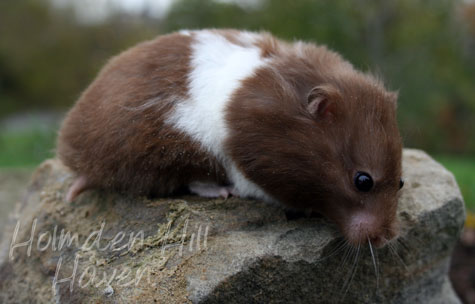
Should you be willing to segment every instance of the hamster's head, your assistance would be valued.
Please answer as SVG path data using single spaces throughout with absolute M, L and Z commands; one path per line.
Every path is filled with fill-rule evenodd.
M 311 76 L 298 81 L 298 71 L 288 79 L 294 79 L 291 85 L 276 85 L 280 79 L 264 71 L 257 75 L 258 81 L 248 81 L 235 96 L 235 101 L 228 110 L 231 129 L 228 145 L 231 156 L 244 174 L 273 198 L 295 209 L 309 209 L 320 213 L 337 224 L 347 241 L 355 246 L 369 242 L 379 248 L 398 234 L 396 213 L 399 191 L 403 184 L 401 172 L 402 143 L 396 120 L 396 108 L 397 94 L 389 92 L 374 78 L 361 74 L 313 80 Z
M 402 142 L 397 126 L 396 113 L 397 94 L 388 92 L 374 81 L 363 80 L 353 83 L 320 85 L 311 89 L 307 98 L 307 110 L 314 123 L 314 128 L 324 135 L 309 139 L 312 144 L 315 156 L 314 170 L 319 172 L 316 178 L 320 191 L 321 199 L 309 200 L 310 208 L 323 214 L 337 224 L 347 240 L 355 246 L 369 242 L 376 247 L 381 247 L 398 234 L 398 228 L 396 215 L 399 192 L 404 183 L 401 174 Z

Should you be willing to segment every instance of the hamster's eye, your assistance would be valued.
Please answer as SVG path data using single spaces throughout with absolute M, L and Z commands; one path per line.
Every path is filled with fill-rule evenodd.
M 404 185 L 404 181 L 401 177 L 399 184 L 399 189 L 401 189 Z
M 373 185 L 373 181 L 371 177 L 368 173 L 362 172 L 357 172 L 354 179 L 354 183 L 356 187 L 359 191 L 366 192 L 370 191 L 372 189 Z

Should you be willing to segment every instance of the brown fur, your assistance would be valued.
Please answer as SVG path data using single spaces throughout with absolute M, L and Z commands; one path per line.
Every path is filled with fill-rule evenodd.
M 291 46 L 280 44 L 281 49 L 269 47 L 265 52 L 278 57 L 273 66 L 260 69 L 253 78 L 247 79 L 235 94 L 227 112 L 231 133 L 227 146 L 228 151 L 248 178 L 260 186 L 273 197 L 291 207 L 311 209 L 320 212 L 336 222 L 347 235 L 359 228 L 350 226 L 352 215 L 360 211 L 375 215 L 378 219 L 371 231 L 367 232 L 377 245 L 385 241 L 376 236 L 391 239 L 396 232 L 395 216 L 401 171 L 401 142 L 396 121 L 396 102 L 394 94 L 388 93 L 376 79 L 356 71 L 336 54 L 321 47 L 302 44 L 298 53 Z M 337 91 L 330 94 L 331 110 L 322 117 L 313 115 L 307 108 L 307 97 L 312 88 L 320 85 L 329 85 Z M 375 188 L 369 193 L 358 192 L 352 179 L 357 171 L 370 172 L 375 182 Z M 367 235 L 357 235 L 354 239 L 363 240 Z
M 199 146 L 184 135 L 164 125 L 164 120 L 177 98 L 187 98 L 187 76 L 189 72 L 190 43 L 191 37 L 175 34 L 171 34 L 140 44 L 111 60 L 81 97 L 65 119 L 59 135 L 57 148 L 60 159 L 78 174 L 87 177 L 88 185 L 119 190 L 126 190 L 133 194 L 156 195 L 168 194 L 196 179 L 226 181 L 224 171 L 217 161 L 208 154 L 203 152 Z

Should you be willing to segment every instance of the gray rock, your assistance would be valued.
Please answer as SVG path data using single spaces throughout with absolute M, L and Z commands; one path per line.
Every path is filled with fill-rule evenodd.
M 16 203 L 17 202 L 22 200 L 26 191 L 26 187 L 30 178 L 32 172 L 33 171 L 29 169 L 3 168 L 0 171 L 0 232 L 3 231 L 4 225 L 8 221 L 8 216 L 14 208 Z M 0 242 L 2 237 L 0 233 Z
M 398 213 L 402 226 L 401 237 L 391 245 L 375 251 L 376 271 L 369 248 L 360 248 L 359 253 L 353 248 L 344 246 L 340 235 L 334 226 L 322 217 L 304 217 L 288 220 L 282 208 L 256 201 L 233 198 L 226 200 L 211 200 L 190 196 L 151 200 L 98 191 L 87 191 L 73 204 L 64 203 L 64 195 L 71 182 L 71 173 L 56 160 L 46 161 L 34 174 L 26 198 L 18 208 L 19 212 L 10 222 L 10 227 L 0 248 L 0 302 L 115 303 L 155 302 L 162 303 L 324 303 L 342 302 L 361 303 L 458 303 L 447 276 L 451 252 L 462 227 L 464 218 L 464 204 L 453 175 L 421 151 L 404 150 L 404 175 L 406 183 L 401 195 Z M 59 247 L 67 232 L 78 239 Z M 20 243 L 31 240 L 31 251 Z

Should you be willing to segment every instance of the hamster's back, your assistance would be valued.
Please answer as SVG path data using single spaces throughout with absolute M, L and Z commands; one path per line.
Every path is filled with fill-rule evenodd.
M 173 129 L 165 124 L 166 117 L 178 100 L 186 100 L 192 37 L 176 33 L 159 37 L 154 40 L 142 43 L 112 59 L 103 69 L 92 84 L 86 90 L 65 118 L 58 138 L 57 151 L 59 158 L 79 176 L 85 178 L 88 186 L 125 190 L 134 194 L 157 195 L 168 194 L 180 186 L 197 179 L 204 180 L 225 181 L 225 175 L 220 165 L 209 153 L 204 152 L 198 143 L 194 142 L 184 134 Z

